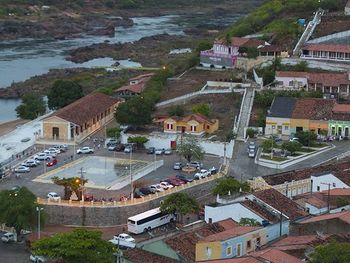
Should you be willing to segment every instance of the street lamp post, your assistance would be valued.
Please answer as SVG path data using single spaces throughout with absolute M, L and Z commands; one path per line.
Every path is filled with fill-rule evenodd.
M 129 168 L 130 180 L 131 192 L 130 196 L 132 201 L 134 199 L 133 190 L 133 185 L 132 170 L 132 162 L 131 164 L 132 159 L 132 155 L 133 147 L 131 146 L 129 158 Z
M 78 179 L 77 180 L 78 183 L 80 181 L 80 185 L 81 189 L 82 199 L 83 203 L 85 201 L 84 196 L 84 182 L 85 178 L 84 177 L 84 173 L 85 173 L 87 172 L 83 171 L 83 167 L 81 167 L 80 170 L 80 180 Z
M 271 141 L 271 161 L 273 158 L 273 149 L 274 139 L 273 134 L 274 136 L 273 132 L 275 128 L 276 127 L 272 126 L 272 130 Z
M 40 228 L 41 224 L 40 223 L 40 219 L 41 211 L 45 209 L 44 208 L 36 207 L 36 211 L 38 212 L 38 232 L 37 236 L 38 234 L 38 239 L 40 239 Z

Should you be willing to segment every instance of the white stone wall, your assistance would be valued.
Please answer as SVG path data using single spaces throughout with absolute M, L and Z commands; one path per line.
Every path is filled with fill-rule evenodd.
M 328 190 L 328 184 L 330 184 L 330 189 L 339 188 L 348 188 L 350 187 L 335 176 L 334 175 L 330 173 L 331 174 L 327 174 L 318 176 L 311 176 L 312 184 L 312 190 L 313 192 L 322 191 Z
M 278 82 L 282 82 L 283 83 L 282 86 L 284 87 L 293 88 L 293 87 L 297 88 L 305 86 L 308 82 L 307 83 L 307 78 L 303 77 L 277 77 L 274 79 Z M 290 85 L 291 80 L 293 83 L 293 85 Z M 281 86 L 281 84 L 277 84 L 280 86 Z

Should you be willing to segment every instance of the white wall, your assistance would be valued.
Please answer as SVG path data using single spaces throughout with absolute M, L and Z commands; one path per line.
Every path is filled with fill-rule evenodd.
M 312 184 L 312 190 L 313 192 L 317 192 L 317 188 L 319 187 L 319 191 L 323 191 L 328 190 L 328 184 L 330 184 L 330 189 L 339 188 L 349 188 L 349 186 L 347 185 L 339 179 L 332 174 L 328 174 L 317 176 L 311 176 Z
M 210 218 L 212 219 L 212 223 L 216 222 L 230 218 L 232 218 L 234 221 L 239 222 L 241 218 L 247 218 L 256 219 L 259 223 L 260 221 L 261 224 L 264 219 L 253 212 L 239 203 L 235 203 L 235 204 L 226 205 L 217 207 L 205 206 L 205 220 L 208 224 Z
M 310 214 L 315 215 L 322 214 L 326 212 L 327 212 L 328 208 L 329 207 L 319 208 L 318 208 L 310 204 L 306 203 L 305 204 L 305 208 L 308 209 Z
M 298 83 L 301 82 L 301 86 L 300 84 L 299 87 L 301 87 L 307 85 L 307 78 L 303 77 L 277 77 L 274 79 L 278 82 L 283 82 L 283 86 L 286 87 L 290 87 L 290 88 L 294 87 L 295 84 L 296 86 L 297 88 L 298 86 Z M 289 82 L 292 81 L 293 81 L 293 84 L 291 87 L 290 85 Z
M 281 118 L 271 117 L 267 117 L 266 120 L 267 124 L 266 125 L 265 131 L 265 135 L 271 135 L 272 133 L 275 135 L 277 135 L 277 126 L 282 126 L 282 135 L 290 135 L 290 123 L 291 119 L 289 118 Z M 272 125 L 267 123 L 270 122 L 278 123 L 273 125 L 275 125 L 275 127 L 272 132 Z M 283 125 L 283 123 L 289 123 L 289 125 Z M 285 130 L 285 126 L 288 126 L 288 130 Z

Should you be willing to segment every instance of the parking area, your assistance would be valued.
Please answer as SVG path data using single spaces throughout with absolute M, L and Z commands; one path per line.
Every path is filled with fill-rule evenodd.
M 4 243 L 0 241 L 0 262 L 3 263 L 26 263 L 30 262 L 29 258 L 30 254 L 26 249 L 25 243 L 24 241 L 17 243 Z M 5 232 L 0 232 L 0 238 L 4 233 Z

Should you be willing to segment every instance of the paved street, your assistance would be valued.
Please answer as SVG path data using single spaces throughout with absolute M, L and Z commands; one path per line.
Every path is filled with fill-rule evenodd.
M 20 243 L 11 243 L 7 244 L 0 241 L 0 262 L 3 263 L 26 263 L 30 262 L 29 258 L 30 254 L 26 249 L 24 241 Z M 0 231 L 0 238 L 3 234 L 2 231 L 1 233 Z

